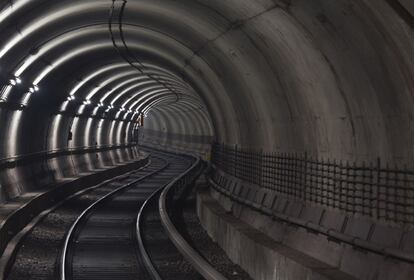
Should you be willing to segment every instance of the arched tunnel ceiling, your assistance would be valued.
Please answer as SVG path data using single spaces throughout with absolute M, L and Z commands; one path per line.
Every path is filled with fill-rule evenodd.
M 414 154 L 411 143 L 413 134 L 414 44 L 412 9 L 408 1 L 395 2 L 384 0 L 314 0 L 180 0 L 131 0 L 127 1 L 79 0 L 17 0 L 0 2 L 0 72 L 2 84 L 3 117 L 8 124 L 0 127 L 4 135 L 25 138 L 25 128 L 33 126 L 42 131 L 59 130 L 56 119 L 50 122 L 50 115 L 75 116 L 102 116 L 120 120 L 133 120 L 140 113 L 147 115 L 154 129 L 165 129 L 175 133 L 215 135 L 217 141 L 286 152 L 307 151 L 317 156 L 327 156 L 340 159 L 369 159 L 380 156 L 390 160 L 412 162 Z M 3 137 L 0 142 L 9 155 L 30 151 L 36 147 L 20 148 Z M 139 60 L 130 65 L 121 55 L 128 56 L 132 62 L 131 53 Z M 46 138 L 57 137 L 58 132 L 43 132 Z M 66 143 L 52 138 L 53 148 Z M 33 125 L 33 116 L 38 116 L 43 124 Z M 63 125 L 67 133 L 73 121 Z M 125 37 L 126 48 L 120 38 Z

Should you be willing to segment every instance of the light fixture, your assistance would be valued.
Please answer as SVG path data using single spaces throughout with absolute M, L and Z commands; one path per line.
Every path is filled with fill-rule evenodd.
M 21 84 L 22 82 L 22 80 L 18 77 L 15 78 L 15 79 L 17 83 L 17 84 Z
M 67 97 L 67 101 L 72 101 L 76 99 L 74 95 L 71 95 Z
M 29 88 L 30 93 L 34 93 L 35 91 L 36 90 L 32 87 Z
M 11 79 L 10 82 L 10 84 L 14 86 L 14 84 L 15 86 L 17 82 L 13 79 Z
M 36 92 L 39 91 L 39 87 L 36 85 L 33 86 L 33 87 Z

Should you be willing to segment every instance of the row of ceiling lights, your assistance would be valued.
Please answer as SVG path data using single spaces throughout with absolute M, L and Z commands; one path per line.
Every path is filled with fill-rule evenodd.
M 22 83 L 22 81 L 20 77 L 15 77 L 9 80 L 11 86 L 15 86 Z M 39 91 L 39 87 L 37 85 L 33 85 L 33 86 L 29 88 L 29 92 L 32 93 Z M 73 95 L 71 95 L 67 97 L 67 100 L 68 102 L 76 100 L 76 97 Z M 122 106 L 119 110 L 119 112 L 127 111 L 128 113 L 132 113 L 132 111 L 133 110 L 129 109 L 128 110 L 123 107 Z M 91 100 L 84 100 L 83 103 L 83 105 L 87 106 L 92 104 Z M 110 110 L 116 108 L 112 105 L 109 105 L 107 108 L 107 112 Z M 97 107 L 103 107 L 105 106 L 102 101 L 97 104 Z M 139 113 L 136 109 L 135 113 Z
M 15 77 L 11 79 L 10 78 L 9 82 L 11 86 L 15 86 L 22 83 L 22 81 L 20 77 Z M 33 93 L 39 91 L 39 89 L 38 85 L 34 85 L 29 88 L 29 92 Z
M 131 109 L 127 109 L 123 107 L 122 106 L 119 110 L 119 112 L 123 112 L 125 111 L 128 113 L 132 113 L 133 111 Z M 74 95 L 70 95 L 72 96 L 67 97 L 67 101 L 70 102 L 76 100 L 76 98 Z M 91 100 L 85 100 L 82 102 L 85 106 L 93 104 L 92 103 Z M 110 110 L 116 108 L 112 105 L 108 105 L 107 108 L 106 112 L 108 112 Z M 105 107 L 105 106 L 103 102 L 100 102 L 95 106 L 100 107 Z M 137 110 L 135 110 L 135 114 L 136 112 L 138 115 L 139 111 Z
M 22 79 L 19 77 L 14 77 L 9 80 L 9 84 L 12 86 L 16 86 L 17 85 L 22 84 Z M 30 93 L 34 93 L 39 91 L 40 90 L 38 86 L 39 85 L 34 85 L 30 87 L 28 92 Z M 127 109 L 123 107 L 121 107 L 120 109 L 119 107 L 119 112 L 125 112 L 130 113 L 134 112 L 130 109 Z M 67 97 L 67 101 L 70 102 L 76 100 L 76 97 L 73 95 L 71 95 Z M 92 104 L 91 100 L 87 100 L 82 101 L 83 105 L 87 106 Z M 115 108 L 112 104 L 108 106 L 105 112 L 109 112 L 111 110 Z M 100 101 L 97 105 L 98 108 L 103 107 L 105 107 L 104 103 Z M 139 110 L 135 110 L 135 114 L 139 114 Z
M 13 74 L 15 75 L 11 75 L 11 77 L 9 81 L 9 87 L 8 91 L 10 91 L 13 87 L 17 85 L 22 84 L 22 79 L 18 76 L 21 76 L 18 74 Z M 30 97 L 30 95 L 40 90 L 37 84 L 37 79 L 29 88 L 24 99 L 25 106 Z M 5 46 L 8 48 L 2 48 L 0 58 L 10 49 L 12 48 L 13 44 L 12 44 Z M 127 111 L 128 113 L 132 113 L 133 112 L 130 107 L 130 109 L 125 109 L 124 107 L 120 107 L 118 112 L 122 112 Z M 91 105 L 91 100 L 87 99 L 82 102 L 84 106 Z M 76 100 L 74 95 L 70 95 L 67 99 L 68 102 Z M 3 99 L 3 101 L 7 101 L 7 95 L 9 94 L 5 94 L 4 97 L 0 95 L 0 99 Z M 114 107 L 111 103 L 111 105 L 107 107 L 107 111 L 108 111 L 115 108 Z M 105 107 L 105 105 L 101 102 L 97 104 L 97 107 Z M 135 113 L 139 114 L 139 110 L 135 110 Z

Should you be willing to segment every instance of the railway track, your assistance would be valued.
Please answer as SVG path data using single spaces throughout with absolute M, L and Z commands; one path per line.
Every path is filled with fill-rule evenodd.
M 4 278 L 14 280 L 43 279 L 154 279 L 154 274 L 148 268 L 147 261 L 154 262 L 155 270 L 161 272 L 163 279 L 203 279 L 180 254 L 168 238 L 161 225 L 156 204 L 162 188 L 188 169 L 194 161 L 190 158 L 151 151 L 152 155 L 149 165 L 98 187 L 73 196 L 47 214 L 22 238 L 17 247 L 15 256 L 10 262 Z M 137 228 L 137 215 L 140 211 L 145 225 L 144 229 Z M 150 253 L 144 252 L 148 246 Z

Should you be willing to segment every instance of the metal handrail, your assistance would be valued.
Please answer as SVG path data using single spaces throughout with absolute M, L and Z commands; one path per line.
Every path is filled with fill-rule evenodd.
M 132 147 L 136 145 L 136 143 L 129 143 L 131 144 L 117 145 L 91 146 L 82 147 L 50 150 L 42 151 L 21 155 L 5 158 L 0 159 L 0 170 L 6 168 L 12 167 L 16 167 L 21 162 L 32 158 L 33 161 L 40 159 L 48 159 L 55 158 L 62 155 L 70 155 L 88 153 L 96 151 L 103 151 L 124 148 Z

